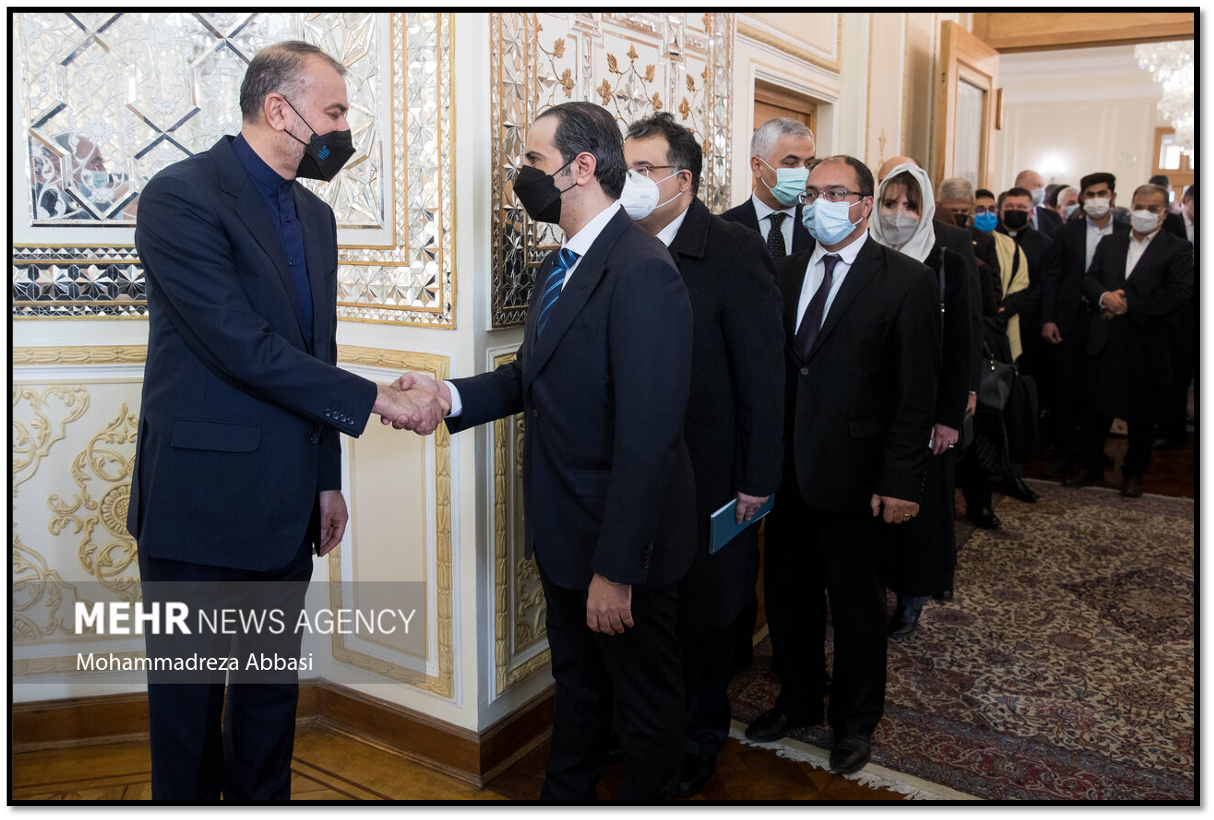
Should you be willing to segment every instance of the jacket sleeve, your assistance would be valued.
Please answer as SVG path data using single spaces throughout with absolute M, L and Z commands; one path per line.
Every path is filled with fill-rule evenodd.
M 340 435 L 337 429 L 326 425 L 320 431 L 319 475 L 318 491 L 341 490 L 341 446 Z M 329 331 L 327 364 L 336 367 L 337 355 L 336 333 L 337 329 L 337 310 L 333 309 Z M 328 213 L 334 238 L 334 256 L 332 262 L 335 270 L 337 262 L 336 222 L 331 210 Z
M 942 370 L 934 421 L 956 429 L 960 429 L 965 412 L 971 377 L 972 362 L 977 355 L 973 342 L 974 336 L 971 307 L 971 288 L 967 286 L 974 278 L 958 256 L 945 250 L 944 257 L 946 284 L 943 338 Z
M 1132 289 L 1127 289 L 1127 316 L 1143 315 L 1150 316 L 1167 315 L 1179 309 L 1189 302 L 1193 293 L 1194 281 L 1193 260 L 1187 241 L 1182 244 L 1177 244 L 1167 261 L 1161 284 L 1145 297 L 1141 297 Z
M 1114 234 L 1101 239 L 1096 247 L 1091 264 L 1085 274 L 1083 291 L 1094 311 L 1100 310 L 1099 300 L 1101 295 L 1108 290 L 1104 283 L 1105 270 L 1109 263 L 1104 257 L 1114 247 L 1114 243 L 1110 241 L 1118 235 Z
M 1043 325 L 1047 323 L 1056 323 L 1058 315 L 1057 300 L 1065 263 L 1067 246 L 1066 242 L 1067 232 L 1060 228 L 1054 241 L 1042 256 L 1042 269 L 1040 278 L 1042 294 L 1041 309 L 1041 318 Z
M 375 383 L 320 360 L 273 331 L 251 303 L 240 282 L 242 277 L 260 275 L 240 268 L 233 256 L 231 243 L 213 204 L 198 187 L 181 178 L 161 175 L 153 179 L 143 191 L 135 241 L 146 271 L 150 289 L 187 346 L 217 376 L 253 396 L 356 437 L 364 430 L 378 392 Z

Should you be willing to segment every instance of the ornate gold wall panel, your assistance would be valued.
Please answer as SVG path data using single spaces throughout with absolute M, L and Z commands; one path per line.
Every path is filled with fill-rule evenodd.
M 546 604 L 535 561 L 523 558 L 521 552 L 524 535 L 522 474 L 523 464 L 524 417 L 522 413 L 495 421 L 492 429 L 494 501 L 493 537 L 495 681 L 497 694 L 550 664 L 550 652 L 546 646 L 521 662 L 516 660 L 546 640 L 545 618 Z M 495 356 L 493 363 L 495 368 L 515 360 L 517 352 Z
M 609 107 L 624 130 L 629 123 L 660 110 L 670 111 L 678 121 L 695 132 L 705 153 L 700 196 L 714 213 L 729 206 L 733 14 L 721 13 L 544 13 L 493 13 L 490 30 L 493 155 L 492 227 L 493 269 L 493 327 L 513 326 L 523 323 L 535 273 L 544 256 L 561 242 L 557 226 L 533 222 L 514 198 L 509 180 L 523 162 L 526 128 L 543 109 L 571 100 L 591 101 Z
M 20 318 L 137 317 L 146 315 L 145 275 L 129 236 L 137 217 L 139 191 L 156 172 L 240 130 L 238 91 L 248 60 L 267 44 L 297 38 L 316 44 L 345 64 L 356 153 L 331 183 L 302 182 L 335 208 L 341 245 L 338 288 L 339 316 L 353 320 L 453 328 L 455 294 L 453 197 L 454 185 L 452 47 L 452 15 L 413 13 L 26 13 L 16 14 L 15 60 L 26 137 L 20 150 L 27 185 L 11 185 L 11 210 L 29 215 L 14 227 L 19 239 L 12 253 L 14 316 Z M 126 227 L 112 246 L 85 243 L 81 228 Z

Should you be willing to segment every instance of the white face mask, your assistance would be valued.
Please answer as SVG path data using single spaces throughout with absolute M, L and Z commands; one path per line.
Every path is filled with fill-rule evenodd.
M 679 192 L 664 202 L 659 201 L 660 195 L 658 184 L 678 174 L 678 171 L 656 182 L 640 172 L 629 169 L 619 201 L 630 217 L 635 220 L 641 220 L 678 197 Z
M 1031 196 L 1034 206 L 1040 205 L 1043 202 L 1045 194 L 1045 187 L 1039 187 L 1031 190 Z
M 1131 227 L 1136 231 L 1143 234 L 1148 234 L 1155 230 L 1158 226 L 1160 221 L 1160 215 L 1155 214 L 1147 210 L 1135 210 L 1131 212 Z
M 1084 201 L 1083 208 L 1086 214 L 1094 218 L 1101 218 L 1109 212 L 1111 205 L 1110 198 L 1095 197 Z
M 920 220 L 900 211 L 887 211 L 880 215 L 882 234 L 887 240 L 896 249 L 907 243 L 914 234 L 919 225 Z

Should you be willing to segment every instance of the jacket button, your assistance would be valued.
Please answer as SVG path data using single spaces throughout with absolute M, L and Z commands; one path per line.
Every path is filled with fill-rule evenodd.
M 327 409 L 324 412 L 324 416 L 327 418 L 332 418 L 332 411 Z
M 532 417 L 535 418 L 539 418 L 539 413 L 538 409 L 533 409 L 532 412 Z
M 802 367 L 800 370 L 800 374 L 803 375 L 808 375 L 810 370 L 806 367 Z
M 319 440 L 319 436 L 314 433 L 310 437 L 310 442 L 314 445 L 318 444 Z

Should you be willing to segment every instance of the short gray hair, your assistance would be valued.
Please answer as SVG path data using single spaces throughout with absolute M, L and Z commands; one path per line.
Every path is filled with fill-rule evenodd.
M 750 155 L 764 157 L 770 156 L 780 138 L 787 136 L 797 137 L 808 136 L 813 139 L 813 132 L 804 124 L 794 119 L 782 117 L 776 117 L 766 121 L 755 130 L 750 143 Z
M 941 201 L 956 199 L 964 200 L 972 202 L 975 198 L 973 185 L 969 180 L 963 177 L 953 177 L 944 180 L 940 185 L 938 195 Z
M 1078 198 L 1079 190 L 1073 186 L 1067 186 L 1056 192 L 1055 197 L 1055 202 L 1060 204 L 1069 193 L 1074 193 Z
M 266 96 L 270 93 L 296 94 L 305 77 L 309 58 L 319 56 L 343 78 L 347 73 L 346 67 L 316 46 L 300 41 L 286 41 L 265 47 L 250 62 L 241 85 L 239 99 L 243 122 L 256 123 L 261 116 Z

